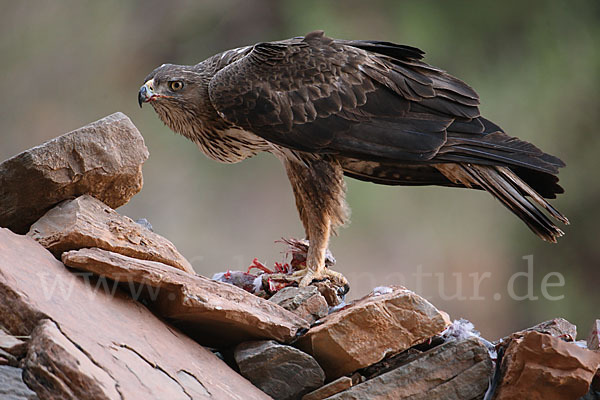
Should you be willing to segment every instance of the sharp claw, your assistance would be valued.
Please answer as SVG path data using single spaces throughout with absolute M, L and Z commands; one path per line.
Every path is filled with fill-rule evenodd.
M 344 296 L 349 292 L 350 288 L 349 284 L 347 282 L 343 287 L 339 287 L 338 290 L 338 294 L 340 297 Z

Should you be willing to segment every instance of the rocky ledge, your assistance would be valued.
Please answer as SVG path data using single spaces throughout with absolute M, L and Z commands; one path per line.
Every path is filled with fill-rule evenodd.
M 271 280 L 268 272 L 228 271 L 211 279 L 195 274 L 190 264 L 170 241 L 115 211 L 142 188 L 141 166 L 149 155 L 141 135 L 125 114 L 117 113 L 31 149 L 0 164 L 0 398 L 5 399 L 372 399 L 600 399 L 600 319 L 594 323 L 587 341 L 577 341 L 576 327 L 559 317 L 492 343 L 481 337 L 467 320 L 454 320 L 417 294 L 403 287 L 379 287 L 363 298 L 346 304 L 337 292 L 325 283 L 299 288 Z M 294 248 L 291 266 L 302 262 L 303 243 L 290 241 Z M 288 268 L 277 265 L 278 276 Z

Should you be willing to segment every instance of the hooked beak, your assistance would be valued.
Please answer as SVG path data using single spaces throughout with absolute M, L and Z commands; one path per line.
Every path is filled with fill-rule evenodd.
M 138 94 L 138 101 L 140 108 L 142 107 L 143 103 L 151 101 L 156 95 L 155 94 L 153 90 L 153 86 L 154 84 L 153 79 L 152 79 L 148 81 L 143 85 L 141 87 Z

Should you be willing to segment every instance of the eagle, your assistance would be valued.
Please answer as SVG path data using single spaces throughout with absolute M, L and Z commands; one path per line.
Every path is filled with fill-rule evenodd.
M 303 287 L 316 280 L 328 279 L 340 287 L 347 286 L 347 280 L 339 273 L 326 267 L 326 256 L 330 236 L 349 220 L 344 176 L 383 185 L 434 185 L 485 190 L 521 219 L 536 235 L 548 242 L 555 242 L 563 233 L 551 219 L 568 224 L 568 219 L 547 202 L 563 191 L 557 180 L 558 168 L 566 166 L 560 159 L 544 152 L 532 144 L 506 134 L 499 126 L 480 115 L 478 94 L 464 82 L 423 61 L 424 52 L 417 48 L 384 41 L 335 39 L 325 36 L 323 31 L 315 31 L 304 36 L 233 49 L 215 55 L 195 65 L 162 64 L 148 75 L 138 94 L 139 105 L 149 102 L 160 118 L 169 128 L 194 142 L 210 158 L 223 163 L 237 163 L 260 152 L 270 152 L 282 162 L 292 187 L 298 212 L 309 244 L 305 268 L 295 272 L 293 278 Z

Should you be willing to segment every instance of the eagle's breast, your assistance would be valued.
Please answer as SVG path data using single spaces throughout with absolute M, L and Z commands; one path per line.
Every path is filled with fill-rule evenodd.
M 252 133 L 242 129 L 235 127 L 222 130 L 211 129 L 207 129 L 199 135 L 194 135 L 194 140 L 202 152 L 212 159 L 224 163 L 236 163 L 253 156 L 262 151 L 269 151 L 273 148 L 267 141 Z

